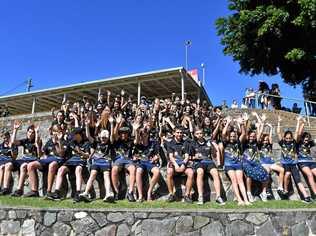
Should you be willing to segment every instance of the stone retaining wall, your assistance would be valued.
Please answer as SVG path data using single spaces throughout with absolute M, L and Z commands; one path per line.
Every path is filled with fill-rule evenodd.
M 153 236 L 162 235 L 203 235 L 207 236 L 212 235 L 265 235 L 269 236 L 274 235 L 311 235 L 316 234 L 316 209 L 276 210 L 201 210 L 197 211 L 193 210 L 165 210 L 161 209 L 145 210 L 122 209 L 102 210 L 47 209 L 13 208 L 2 208 L 0 211 L 0 235 L 7 235 L 94 235 L 98 236 L 113 235 L 149 235 Z

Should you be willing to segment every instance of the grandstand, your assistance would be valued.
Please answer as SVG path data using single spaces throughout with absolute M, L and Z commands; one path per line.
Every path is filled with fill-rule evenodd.
M 11 115 L 27 114 L 48 111 L 53 107 L 59 108 L 64 96 L 72 102 L 75 101 L 85 96 L 92 101 L 96 101 L 98 93 L 101 91 L 110 90 L 114 94 L 119 94 L 122 88 L 125 90 L 127 94 L 131 94 L 139 103 L 141 96 L 146 96 L 146 98 L 151 99 L 156 98 L 154 97 L 165 98 L 170 97 L 172 93 L 175 93 L 182 98 L 186 95 L 189 99 L 199 97 L 211 104 L 211 102 L 207 94 L 200 81 L 194 78 L 182 67 L 175 67 L 177 68 L 172 68 L 128 75 L 102 79 L 98 80 L 46 89 L 4 96 L 0 97 L 0 104 L 7 105 Z

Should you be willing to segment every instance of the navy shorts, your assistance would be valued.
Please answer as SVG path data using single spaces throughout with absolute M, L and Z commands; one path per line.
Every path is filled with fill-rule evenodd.
M 19 159 L 17 159 L 13 161 L 14 169 L 19 169 L 21 165 L 25 163 L 29 163 L 35 161 L 39 160 L 38 159 L 38 158 L 31 156 L 25 156 Z
M 149 172 L 149 170 L 150 172 L 152 168 L 157 167 L 158 167 L 158 165 L 151 162 L 152 161 L 147 161 L 141 160 L 139 161 L 138 161 L 136 165 L 137 165 L 137 168 L 140 168 L 144 170 Z
M 292 175 L 294 180 L 296 183 L 300 183 L 301 181 L 301 179 L 299 171 L 296 165 L 297 164 L 282 164 L 283 168 L 284 168 L 285 172 L 291 172 Z
M 64 163 L 65 166 L 82 166 L 82 167 L 86 166 L 87 163 L 86 160 L 81 159 L 79 156 L 73 156 Z
M 242 169 L 242 164 L 238 162 L 236 163 L 232 163 L 226 164 L 228 163 L 224 164 L 224 170 L 227 172 L 231 170 L 235 170 L 234 171 L 238 170 L 242 170 L 243 168 Z
M 312 169 L 316 168 L 316 162 L 298 162 L 298 165 L 300 169 L 304 168 L 305 167 L 310 167 L 308 168 Z
M 117 157 L 116 158 L 113 163 L 113 166 L 118 166 L 120 168 L 127 168 L 132 165 L 135 165 L 136 164 L 133 160 L 124 158 L 125 157 L 119 156 Z
M 53 162 L 57 162 L 58 165 L 60 165 L 64 163 L 64 159 L 60 157 L 56 156 L 55 156 L 49 155 L 51 156 L 48 156 L 39 160 L 39 162 L 44 168 L 48 166 L 49 164 Z
M 4 165 L 5 164 L 13 161 L 13 159 L 11 157 L 7 156 L 0 156 L 0 165 Z
M 205 172 L 210 172 L 210 170 L 214 168 L 216 169 L 216 167 L 214 161 L 210 160 L 202 160 L 200 161 L 195 161 L 194 164 L 194 169 L 197 170 L 198 168 L 202 168 Z
M 95 170 L 99 172 L 100 170 L 100 172 L 109 171 L 111 170 L 111 161 L 108 160 L 103 158 L 100 158 L 96 159 L 92 159 L 92 163 L 90 167 L 90 170 Z

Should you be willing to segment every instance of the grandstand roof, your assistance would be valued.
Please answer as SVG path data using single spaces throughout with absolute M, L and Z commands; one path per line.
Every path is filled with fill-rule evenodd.
M 138 97 L 138 85 L 140 82 L 140 92 L 141 96 L 145 96 L 150 99 L 157 97 L 162 98 L 170 97 L 174 91 L 177 95 L 181 97 L 182 89 L 182 78 L 184 85 L 184 91 L 187 95 L 188 98 L 197 98 L 199 93 L 201 100 L 205 100 L 210 104 L 212 104 L 205 90 L 201 84 L 201 82 L 195 79 L 182 67 L 180 67 L 167 69 L 147 72 L 108 78 L 98 80 L 63 86 L 16 94 L 0 97 L 0 104 L 6 104 L 8 107 L 11 115 L 32 113 L 33 101 L 36 100 L 34 112 L 38 112 L 49 111 L 52 107 L 59 108 L 65 93 L 70 101 L 75 101 L 79 100 L 84 96 L 88 97 L 91 101 L 96 101 L 99 89 L 102 89 L 102 91 L 109 90 L 114 94 L 119 94 L 122 88 L 129 94 L 132 94 L 136 100 Z

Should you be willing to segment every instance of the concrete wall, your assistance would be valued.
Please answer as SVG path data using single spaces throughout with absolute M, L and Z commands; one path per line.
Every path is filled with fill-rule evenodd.
M 301 209 L 293 210 L 195 210 L 148 210 L 118 209 L 108 210 L 50 209 L 32 209 L 2 208 L 0 211 L 0 235 L 57 235 L 94 235 L 98 236 L 115 235 L 123 236 L 126 235 L 148 235 L 152 236 L 165 235 L 189 235 L 196 236 L 201 235 L 205 236 L 216 235 L 265 235 L 269 236 L 274 235 L 298 235 L 300 236 L 316 234 L 316 210 Z

